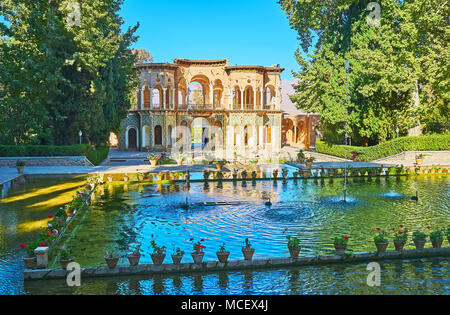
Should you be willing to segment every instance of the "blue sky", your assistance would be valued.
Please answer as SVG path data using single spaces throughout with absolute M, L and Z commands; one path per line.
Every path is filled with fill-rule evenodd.
M 299 43 L 296 32 L 290 28 L 286 15 L 280 8 L 276 0 L 228 0 L 224 1 L 212 0 L 174 0 L 170 1 L 166 0 L 125 0 L 122 11 L 125 22 L 124 27 L 132 26 L 139 21 L 141 26 L 136 34 L 141 37 L 134 47 L 148 50 L 154 58 L 154 62 L 171 62 L 176 58 L 201 59 L 216 59 L 225 58 L 229 59 L 231 65 L 259 65 L 268 66 L 279 64 L 286 69 L 282 76 L 285 81 L 293 78 L 290 70 L 299 70 L 294 55 Z

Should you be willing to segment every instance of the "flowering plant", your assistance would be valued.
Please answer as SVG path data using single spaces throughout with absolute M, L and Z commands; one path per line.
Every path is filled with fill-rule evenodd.
M 181 160 L 181 161 L 185 159 L 187 157 L 185 153 L 181 152 L 179 152 L 175 154 L 174 153 L 173 158 L 176 160 Z
M 417 154 L 415 158 L 418 159 L 422 159 L 426 156 L 423 154 Z
M 349 238 L 348 236 L 338 236 L 340 237 L 335 237 L 334 243 L 337 245 L 344 245 L 348 244 Z
M 426 241 L 426 234 L 420 231 L 415 231 L 413 234 L 413 240 L 416 241 Z
M 379 228 L 377 228 L 378 233 L 374 238 L 374 242 L 377 244 L 386 244 L 388 241 L 386 237 L 387 236 L 386 232 L 383 231 Z
M 161 157 L 160 155 L 156 154 L 150 154 L 147 156 L 148 160 L 153 161 L 159 161 Z
M 433 242 L 437 242 L 443 239 L 443 230 L 445 229 L 441 228 L 443 229 L 437 229 L 434 231 L 430 233 L 430 240 Z
M 58 249 L 60 249 L 60 259 L 63 260 L 68 260 L 72 258 L 71 255 L 71 251 L 66 249 L 66 247 L 64 246 L 62 246 Z
M 153 254 L 160 254 L 160 255 L 165 253 L 166 251 L 166 246 L 161 246 L 163 247 L 158 246 L 156 242 L 153 239 L 151 242 L 151 245 L 153 249 Z
M 39 246 L 38 242 L 31 242 L 27 244 L 24 244 L 20 245 L 20 248 L 24 250 L 28 254 L 26 255 L 30 258 L 35 256 L 35 252 L 34 254 L 35 249 L 39 247 Z
M 287 236 L 288 243 L 288 247 L 291 248 L 299 248 L 300 246 L 300 239 L 298 237 L 292 236 Z
M 244 242 L 245 248 L 250 249 L 251 248 L 251 244 L 249 240 L 249 238 L 246 238 Z
M 391 229 L 395 232 L 394 236 L 394 240 L 395 242 L 406 243 L 408 238 L 408 229 L 402 225 L 400 225 L 400 230 L 396 231 L 396 229 L 395 228 Z
M 204 242 L 204 239 L 201 240 L 193 245 L 193 250 L 197 252 L 197 253 L 204 252 L 202 251 L 206 248 L 203 244 L 202 246 L 202 242 Z M 191 240 L 193 240 L 192 238 Z
M 223 243 L 223 244 L 219 246 L 219 253 L 226 254 L 224 253 L 228 253 L 225 246 L 225 243 Z
M 179 248 L 177 248 L 173 250 L 173 255 L 176 256 L 182 256 L 186 253 Z
M 310 158 L 306 159 L 306 163 L 312 163 L 316 160 L 315 159 L 314 157 L 308 157 Z

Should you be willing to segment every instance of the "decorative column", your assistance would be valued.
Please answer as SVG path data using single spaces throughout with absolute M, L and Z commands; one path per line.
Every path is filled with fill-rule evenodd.
M 254 97 L 253 101 L 254 109 L 256 109 L 257 105 L 256 106 L 257 102 L 256 103 L 257 96 L 257 92 L 255 88 L 254 90 Z
M 153 88 L 151 85 L 149 88 L 149 94 L 150 104 L 149 108 L 152 109 L 153 109 L 153 101 L 152 103 L 153 95 Z
M 244 90 L 242 89 L 240 89 L 241 99 L 241 105 L 240 103 L 241 107 L 241 111 L 244 107 Z
M 143 110 L 144 108 L 144 87 L 141 87 L 140 92 L 141 97 L 140 98 L 140 108 L 138 109 Z
M 172 88 L 172 95 L 171 108 L 174 109 L 175 107 L 175 98 L 176 100 L 175 95 L 175 90 L 176 92 L 175 88 Z
M 298 132 L 297 130 L 298 126 L 298 122 L 296 122 L 296 124 L 294 126 L 294 138 L 295 136 L 294 140 L 294 144 L 297 144 L 298 136 Z
M 167 88 L 163 88 L 163 97 L 162 108 L 165 109 L 166 109 L 166 102 Z
M 214 105 L 213 92 L 214 92 L 213 90 L 213 86 L 212 82 L 209 86 L 210 91 L 209 92 L 209 98 L 210 104 L 213 108 Z
M 264 89 L 262 88 L 260 88 L 260 107 L 261 111 L 263 109 L 264 101 L 264 92 L 263 94 Z

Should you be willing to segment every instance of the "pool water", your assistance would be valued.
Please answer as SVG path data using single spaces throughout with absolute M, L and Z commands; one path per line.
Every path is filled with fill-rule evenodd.
M 435 177 L 363 179 L 359 178 L 350 179 L 348 203 L 343 202 L 343 179 L 276 182 L 240 183 L 224 182 L 222 188 L 212 181 L 207 187 L 202 183 L 192 183 L 188 193 L 184 184 L 159 185 L 132 183 L 115 183 L 102 185 L 96 204 L 79 218 L 79 224 L 65 242 L 75 258 L 83 267 L 104 265 L 103 248 L 117 250 L 122 257 L 142 243 L 143 263 L 150 263 L 151 239 L 168 248 L 166 262 L 170 262 L 170 253 L 178 246 L 187 253 L 183 261 L 191 262 L 192 238 L 205 240 L 206 251 L 205 260 L 216 260 L 215 252 L 224 241 L 231 254 L 230 259 L 241 259 L 242 242 L 247 236 L 256 250 L 255 258 L 287 256 L 286 235 L 298 235 L 302 243 L 302 257 L 333 252 L 333 240 L 336 235 L 344 234 L 350 236 L 349 251 L 374 251 L 373 236 L 377 227 L 387 230 L 402 224 L 413 230 L 430 225 L 434 228 L 450 225 L 450 211 L 449 178 Z M 394 261 L 382 263 L 383 279 L 382 288 L 369 288 L 366 284 L 367 273 L 365 264 L 358 264 L 306 267 L 275 270 L 153 277 L 112 278 L 85 280 L 80 288 L 68 288 L 63 281 L 23 282 L 23 254 L 18 245 L 35 239 L 41 227 L 46 225 L 48 216 L 58 207 L 71 200 L 71 196 L 85 181 L 84 177 L 65 178 L 57 177 L 26 177 L 23 182 L 10 187 L 3 187 L 0 202 L 0 294 L 269 294 L 449 294 L 449 259 Z M 204 202 L 221 202 L 220 206 L 204 206 Z M 181 208 L 188 195 L 189 211 Z M 274 205 L 268 208 L 263 203 L 270 197 Z M 419 202 L 410 200 L 419 191 Z M 123 257 L 119 264 L 129 264 Z M 411 242 L 406 248 L 414 248 Z
M 0 294 L 17 294 L 23 292 L 23 278 L 22 273 L 24 269 L 24 264 L 22 258 L 25 254 L 18 246 L 36 240 L 40 232 L 47 224 L 49 220 L 47 215 L 53 215 L 56 209 L 66 203 L 72 200 L 72 196 L 77 190 L 81 186 L 85 183 L 85 177 L 38 176 L 30 177 L 26 176 L 16 180 L 13 184 L 9 183 L 1 187 L 2 195 L 0 199 Z
M 205 261 L 217 260 L 216 252 L 223 243 L 231 253 L 230 259 L 242 259 L 241 249 L 245 238 L 249 238 L 256 251 L 254 258 L 275 257 L 284 257 L 288 255 L 286 235 L 297 235 L 301 240 L 303 256 L 334 253 L 334 236 L 345 235 L 350 236 L 349 251 L 375 251 L 373 237 L 378 227 L 392 233 L 391 229 L 404 225 L 411 230 L 422 229 L 429 225 L 436 228 L 450 225 L 450 214 L 449 183 L 447 178 L 429 178 L 421 177 L 417 179 L 395 178 L 377 180 L 358 179 L 352 180 L 349 186 L 349 198 L 347 203 L 343 202 L 342 180 L 306 181 L 288 181 L 285 185 L 281 180 L 276 184 L 270 181 L 258 182 L 254 186 L 250 181 L 243 187 L 241 183 L 224 182 L 222 188 L 216 183 L 192 183 L 188 195 L 184 184 L 161 185 L 141 184 L 106 184 L 97 203 L 66 244 L 82 267 L 104 265 L 103 249 L 114 250 L 122 256 L 120 264 L 129 264 L 125 256 L 141 243 L 142 263 L 151 263 L 151 241 L 155 240 L 159 246 L 167 246 L 167 262 L 171 261 L 170 255 L 175 248 L 181 248 L 186 254 L 183 261 L 191 263 L 192 241 L 204 239 L 205 251 Z M 269 196 L 274 204 L 271 208 L 263 204 Z M 190 206 L 188 210 L 181 208 L 187 197 Z M 419 191 L 419 203 L 410 199 Z M 415 248 L 411 240 L 405 248 Z M 215 202 L 221 202 L 216 206 L 211 206 Z

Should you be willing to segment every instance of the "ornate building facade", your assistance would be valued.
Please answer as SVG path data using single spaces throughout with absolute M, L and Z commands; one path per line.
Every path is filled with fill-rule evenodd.
M 118 147 L 122 150 L 146 150 L 158 152 L 170 152 L 176 147 L 183 146 L 183 151 L 189 150 L 181 139 L 192 141 L 192 147 L 207 147 L 209 151 L 222 150 L 234 155 L 246 153 L 251 156 L 257 154 L 280 152 L 282 136 L 281 83 L 280 74 L 285 70 L 277 66 L 230 66 L 228 60 L 197 60 L 175 59 L 173 63 L 142 63 L 135 66 L 140 73 L 141 82 L 137 95 L 137 101 L 122 124 Z

